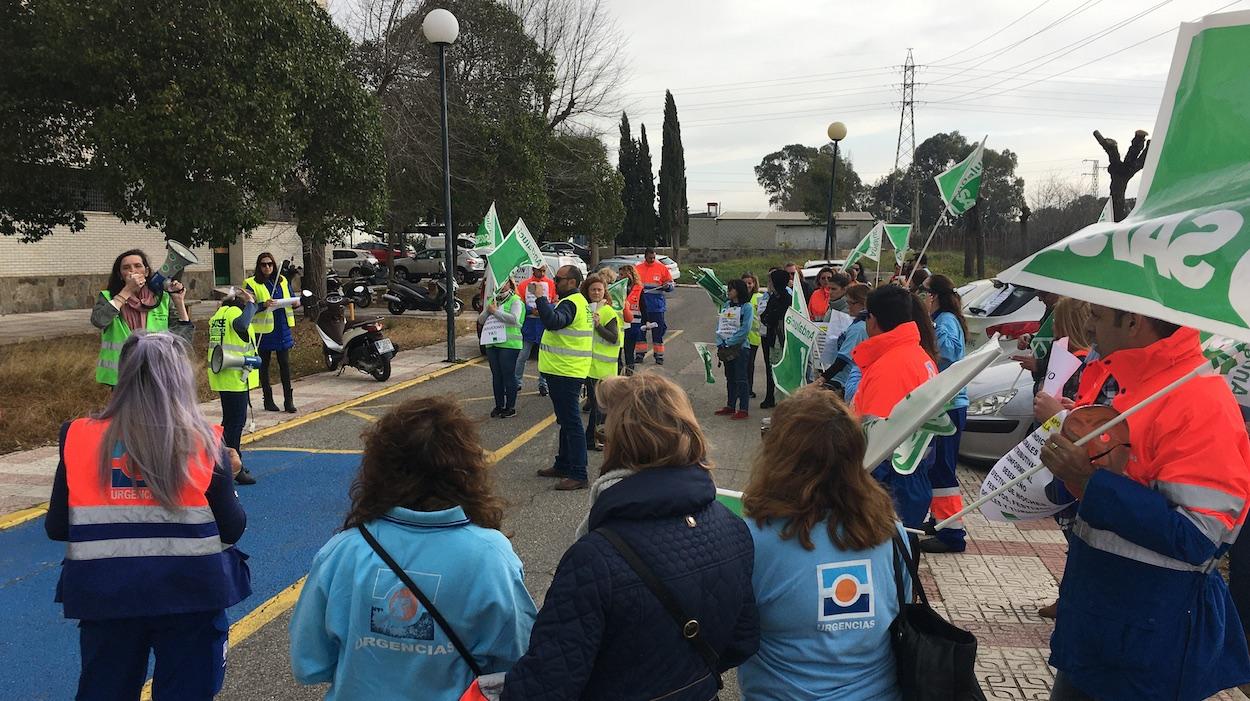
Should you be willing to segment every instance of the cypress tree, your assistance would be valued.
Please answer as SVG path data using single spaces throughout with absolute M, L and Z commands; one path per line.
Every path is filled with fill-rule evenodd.
M 688 236 L 688 222 L 686 216 L 688 206 L 683 148 L 675 101 L 670 91 L 666 91 L 662 137 L 661 164 L 659 174 L 659 241 L 670 246 L 686 243 Z
M 635 206 L 638 237 L 642 245 L 655 245 L 658 231 L 658 223 L 655 209 L 656 189 L 652 166 L 652 160 L 645 125 L 640 125 L 640 136 L 638 146 L 635 176 L 638 188 Z
M 618 245 L 635 245 L 637 238 L 637 216 L 638 184 L 636 176 L 638 153 L 637 143 L 633 139 L 627 114 L 623 112 L 620 121 L 620 138 L 618 152 L 618 170 L 622 177 L 621 199 L 624 209 L 624 215 L 621 231 L 617 238 Z

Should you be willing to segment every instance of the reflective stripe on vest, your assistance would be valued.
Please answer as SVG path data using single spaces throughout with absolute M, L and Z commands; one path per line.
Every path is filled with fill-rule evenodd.
M 1087 545 L 1094 549 L 1147 565 L 1185 572 L 1209 573 L 1215 568 L 1223 552 L 1199 565 L 1194 565 L 1187 562 L 1166 556 L 1134 543 L 1113 532 L 1092 527 L 1078 515 L 1072 526 L 1072 533 Z
M 179 508 L 167 509 L 157 501 L 120 447 L 116 451 L 110 476 L 102 483 L 99 466 L 101 443 L 109 422 L 80 418 L 72 423 L 67 434 L 64 449 L 70 527 L 67 560 L 100 560 L 114 558 L 198 556 L 219 554 L 224 550 L 211 509 L 205 494 L 213 475 L 213 462 L 206 450 L 193 456 L 187 469 L 188 481 L 176 498 Z
M 581 379 L 588 376 L 591 368 L 593 339 L 593 325 L 586 297 L 576 292 L 561 300 L 570 302 L 575 308 L 574 318 L 569 326 L 562 329 L 544 331 L 540 343 L 539 366 L 540 372 L 554 375 Z
M 601 379 L 617 375 L 618 371 L 618 359 L 624 343 L 623 321 L 619 312 L 609 304 L 603 304 L 598 311 L 600 318 L 600 326 L 609 326 L 615 319 L 617 323 L 617 339 L 616 343 L 610 343 L 605 340 L 596 332 L 592 337 L 592 356 L 591 369 L 588 376 L 593 379 Z
M 259 373 L 254 369 L 244 375 L 241 369 L 226 369 L 219 373 L 213 372 L 211 368 L 211 360 L 214 346 L 221 345 L 224 352 L 241 355 L 255 354 L 255 343 L 241 338 L 233 328 L 233 321 L 242 315 L 242 310 L 236 307 L 222 305 L 209 321 L 208 353 L 206 362 L 210 364 L 206 369 L 211 390 L 222 392 L 244 392 L 259 385 Z
M 120 312 L 102 332 L 100 352 L 98 356 L 95 377 L 97 382 L 111 386 L 115 386 L 118 380 L 118 368 L 121 350 L 125 342 L 131 336 L 131 331 Z M 147 312 L 144 328 L 153 332 L 160 332 L 168 330 L 169 307 L 170 299 L 169 295 L 161 292 L 157 306 Z M 101 294 L 105 300 L 112 300 L 112 295 L 106 290 L 102 290 Z
M 275 325 L 272 310 L 263 309 L 264 304 L 273 297 L 268 286 L 258 281 L 254 277 L 245 279 L 244 284 L 254 295 L 258 309 L 253 317 L 251 327 L 254 334 L 260 335 L 273 332 Z M 282 298 L 290 298 L 291 296 L 287 282 L 284 277 L 278 276 L 278 287 L 282 294 Z M 295 314 L 290 306 L 280 310 L 285 312 L 289 328 L 293 328 L 295 324 Z

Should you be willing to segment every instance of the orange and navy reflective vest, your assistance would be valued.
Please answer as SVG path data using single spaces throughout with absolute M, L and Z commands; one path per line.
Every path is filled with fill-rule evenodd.
M 77 419 L 69 427 L 63 451 L 68 490 L 69 540 L 57 594 L 68 619 L 105 619 L 173 614 L 225 609 L 250 595 L 250 576 L 242 552 L 221 542 L 217 525 L 205 494 L 211 482 L 215 462 L 207 450 L 201 451 L 189 464 L 189 481 L 178 496 L 179 509 L 169 510 L 158 503 L 119 445 L 114 452 L 112 469 L 107 483 L 101 481 L 99 465 L 100 445 L 109 421 Z

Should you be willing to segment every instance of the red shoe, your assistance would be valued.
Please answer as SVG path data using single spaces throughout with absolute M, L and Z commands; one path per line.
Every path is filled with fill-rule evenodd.
M 714 415 L 721 416 L 726 416 L 734 414 L 734 410 L 730 407 L 726 406 L 714 412 Z
M 732 413 L 731 420 L 744 420 L 748 418 L 748 412 L 740 410 Z

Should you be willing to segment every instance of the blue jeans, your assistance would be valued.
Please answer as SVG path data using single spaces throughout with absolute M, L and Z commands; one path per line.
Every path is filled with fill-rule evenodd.
M 581 418 L 580 392 L 585 379 L 544 374 L 549 391 L 559 429 L 559 446 L 553 467 L 565 476 L 577 480 L 587 481 L 587 456 L 585 430 Z
M 76 699 L 83 700 L 137 699 L 146 679 L 149 657 L 154 651 L 156 660 L 153 676 L 154 698 L 166 698 L 210 700 L 220 689 L 224 680 L 225 662 L 225 645 L 229 627 L 225 610 L 182 614 L 100 620 L 82 620 L 79 625 L 81 669 Z
M 523 385 L 523 377 L 527 362 L 534 348 L 540 344 L 536 342 L 523 341 L 523 345 L 516 359 L 515 370 L 515 385 L 519 390 Z M 540 388 L 547 386 L 546 376 L 540 374 L 538 384 Z
M 492 387 L 496 409 L 511 409 L 515 407 L 518 387 L 514 377 L 519 349 L 496 346 L 489 346 L 485 349 L 492 376 Z
M 929 510 L 932 492 L 928 474 L 934 458 L 932 447 L 912 474 L 905 475 L 898 473 L 888 460 L 877 466 L 872 473 L 873 477 L 886 488 L 893 500 L 896 512 L 905 526 L 918 529 L 922 527 Z
M 223 442 L 227 446 L 239 451 L 242 432 L 247 420 L 247 415 L 249 404 L 249 393 L 245 391 L 224 391 L 219 393 L 222 409 Z
M 748 356 L 746 347 L 740 347 L 737 357 L 732 361 L 724 363 L 727 392 L 727 407 L 746 412 L 748 408 L 749 392 L 746 376 L 747 360 Z
M 956 473 L 960 440 L 966 423 L 967 407 L 949 410 L 947 414 L 956 428 L 955 434 L 950 436 L 938 436 L 934 438 L 935 459 L 929 473 L 933 496 L 931 508 L 934 521 L 940 521 L 957 513 L 964 507 Z M 937 538 L 948 545 L 958 548 L 965 545 L 966 532 L 963 528 L 948 527 L 937 532 Z

